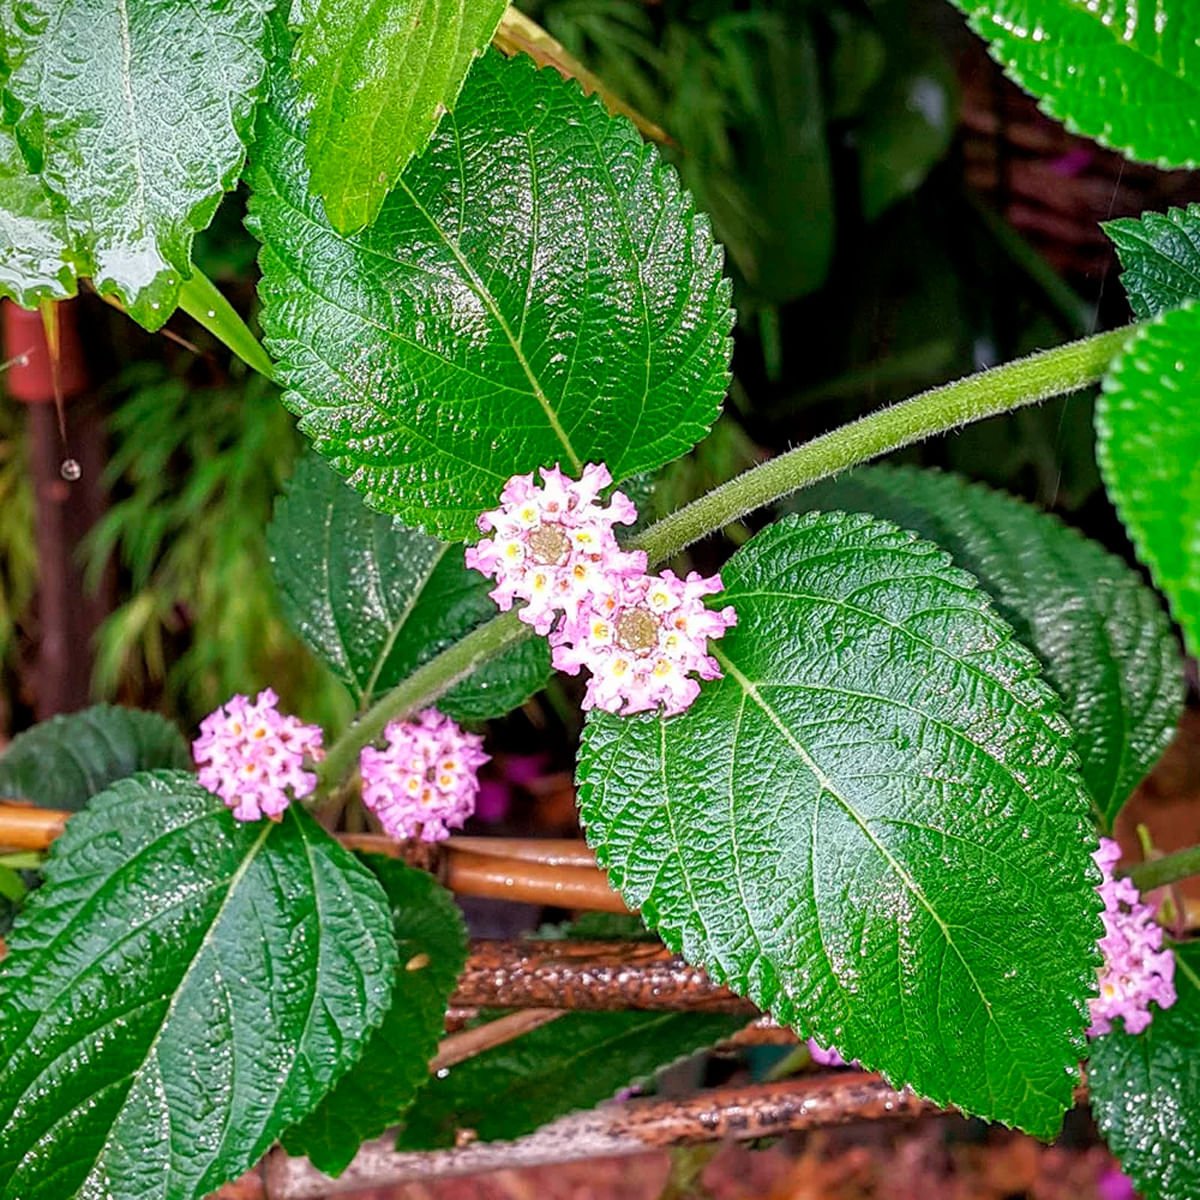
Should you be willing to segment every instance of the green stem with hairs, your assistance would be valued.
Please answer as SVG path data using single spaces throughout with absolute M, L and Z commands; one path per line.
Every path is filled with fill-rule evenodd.
M 1160 858 L 1143 862 L 1132 867 L 1127 874 L 1141 893 L 1174 883 L 1193 875 L 1200 875 L 1200 846 L 1194 846 Z
M 868 415 L 753 468 L 644 530 L 629 546 L 645 550 L 651 566 L 662 562 L 696 541 L 763 506 L 847 468 L 965 424 L 1085 388 L 1099 381 L 1114 357 L 1139 327 L 1130 326 L 1070 343 L 940 386 Z M 461 641 L 434 657 L 381 699 L 334 743 L 318 771 L 320 797 L 354 769 L 360 749 L 380 736 L 388 723 L 424 708 L 485 661 L 532 633 L 511 611 L 479 627 Z

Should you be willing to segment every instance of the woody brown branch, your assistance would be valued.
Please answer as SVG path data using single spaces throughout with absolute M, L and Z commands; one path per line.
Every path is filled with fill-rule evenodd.
M 941 1111 L 936 1106 L 867 1073 L 851 1071 L 803 1077 L 776 1083 L 714 1089 L 683 1099 L 646 1099 L 608 1105 L 564 1117 L 517 1141 L 466 1145 L 453 1150 L 403 1154 L 394 1150 L 394 1134 L 365 1143 L 344 1173 L 334 1182 L 306 1161 L 274 1150 L 260 1169 L 218 1194 L 219 1200 L 314 1200 L 364 1189 L 590 1158 L 631 1155 L 658 1148 L 731 1139 L 749 1140 L 870 1120 L 913 1118 Z

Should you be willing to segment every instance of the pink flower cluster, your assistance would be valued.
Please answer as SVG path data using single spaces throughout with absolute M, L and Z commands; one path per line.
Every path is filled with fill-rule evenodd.
M 684 711 L 700 693 L 697 679 L 718 679 L 722 673 L 707 649 L 708 638 L 720 638 L 737 620 L 732 606 L 714 612 L 705 606 L 704 597 L 723 590 L 719 575 L 705 579 L 693 571 L 683 580 L 669 571 L 648 576 L 645 553 L 621 550 L 612 526 L 634 522 L 637 510 L 627 496 L 615 491 L 606 507 L 598 502 L 599 492 L 612 481 L 606 466 L 589 464 L 577 482 L 566 477 L 558 467 L 542 470 L 543 487 L 535 487 L 532 474 L 512 478 L 501 493 L 501 507 L 478 518 L 480 530 L 494 535 L 466 551 L 466 564 L 497 581 L 490 595 L 504 611 L 518 598 L 526 603 L 517 615 L 540 633 L 549 635 L 554 666 L 575 675 L 585 666 L 591 674 L 582 706 L 625 715 L 661 707 L 668 716 Z
M 1164 1009 L 1175 1003 L 1174 957 L 1171 951 L 1163 948 L 1163 931 L 1154 919 L 1154 909 L 1142 901 L 1134 884 L 1127 878 L 1114 879 L 1113 871 L 1121 855 L 1118 843 L 1104 837 L 1093 857 L 1105 876 L 1098 890 L 1105 904 L 1102 916 L 1105 933 L 1098 943 L 1105 960 L 1099 974 L 1099 996 L 1090 1001 L 1091 1026 L 1087 1031 L 1090 1038 L 1110 1033 L 1116 1018 L 1123 1018 L 1125 1031 L 1130 1034 L 1141 1033 L 1151 1022 L 1150 1003 L 1154 1002 Z
M 266 816 L 277 821 L 292 800 L 310 795 L 316 784 L 316 775 L 304 769 L 306 762 L 317 762 L 323 757 L 323 735 L 319 726 L 304 724 L 298 718 L 277 712 L 278 696 L 269 688 L 260 692 L 253 703 L 244 695 L 236 695 L 204 719 L 192 748 L 200 784 L 223 799 L 237 820 L 254 821 Z
M 430 842 L 445 839 L 452 828 L 461 827 L 474 811 L 479 790 L 478 769 L 491 757 L 482 751 L 482 736 L 463 732 L 454 721 L 433 709 L 427 709 L 413 722 L 394 721 L 385 728 L 385 748 L 364 747 L 360 755 L 363 803 L 378 816 L 386 834 L 398 840 L 417 837 Z

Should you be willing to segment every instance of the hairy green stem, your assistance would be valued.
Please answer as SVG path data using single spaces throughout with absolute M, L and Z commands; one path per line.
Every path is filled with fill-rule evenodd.
M 1174 883 L 1193 875 L 1200 875 L 1200 846 L 1194 846 L 1160 858 L 1143 862 L 1134 866 L 1128 871 L 1128 875 L 1139 891 L 1143 892 Z
M 629 547 L 646 550 L 651 566 L 664 561 L 694 542 L 757 509 L 839 471 L 967 423 L 1075 391 L 1097 382 L 1136 326 L 1130 326 L 1061 346 L 930 390 L 869 415 L 755 467 L 646 529 Z M 379 701 L 335 742 L 318 771 L 320 796 L 353 770 L 360 748 L 379 737 L 387 724 L 427 706 L 483 662 L 532 632 L 510 612 L 493 619 L 425 664 Z
M 182 284 L 179 296 L 179 305 L 185 312 L 216 337 L 232 352 L 255 371 L 269 379 L 274 380 L 274 367 L 264 348 L 219 289 L 197 268 L 193 266 L 192 276 Z
M 390 721 L 407 717 L 426 707 L 500 651 L 532 635 L 532 628 L 519 622 L 514 610 L 491 619 L 428 661 L 386 694 L 336 740 L 317 769 L 319 797 L 335 786 L 355 768 L 361 748 L 380 737 Z
M 1130 326 L 1073 342 L 937 387 L 868 415 L 753 468 L 649 527 L 629 545 L 646 551 L 651 562 L 662 562 L 696 541 L 767 504 L 843 470 L 924 439 L 994 415 L 1033 404 L 1096 384 L 1136 327 Z

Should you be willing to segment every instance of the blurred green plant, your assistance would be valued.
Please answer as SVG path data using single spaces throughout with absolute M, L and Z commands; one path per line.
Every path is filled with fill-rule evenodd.
M 13 666 L 20 622 L 29 609 L 37 584 L 37 554 L 33 518 L 34 501 L 27 463 L 23 415 L 19 404 L 4 400 L 0 405 L 0 514 L 4 515 L 0 522 L 0 673 Z
M 335 729 L 349 717 L 345 691 L 289 632 L 278 614 L 264 538 L 274 501 L 301 448 L 301 441 L 273 386 L 255 375 L 214 386 L 193 387 L 158 364 L 142 363 L 126 371 L 109 403 L 113 450 L 105 480 L 116 499 L 85 545 L 88 580 L 94 581 L 114 554 L 125 573 L 122 602 L 98 635 L 94 688 L 101 699 L 160 694 L 161 704 L 188 724 L 238 691 L 253 692 L 267 678 L 284 699 L 284 707 Z

